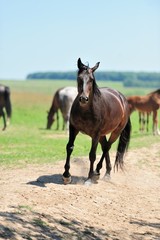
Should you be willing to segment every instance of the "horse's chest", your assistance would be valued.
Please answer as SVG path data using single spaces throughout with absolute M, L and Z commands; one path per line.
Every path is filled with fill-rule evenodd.
M 76 114 L 72 114 L 71 118 L 71 122 L 74 126 L 74 127 L 80 131 L 81 131 L 89 135 L 90 135 L 90 132 L 92 132 L 94 128 L 98 124 L 99 120 L 96 115 L 92 114 L 94 113 L 86 112 L 77 112 Z

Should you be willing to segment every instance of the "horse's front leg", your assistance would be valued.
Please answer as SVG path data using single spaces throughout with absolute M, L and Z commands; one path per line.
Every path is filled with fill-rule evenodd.
M 57 126 L 56 130 L 60 129 L 59 128 L 59 116 L 58 109 L 56 113 Z
M 97 178 L 97 174 L 95 174 L 94 169 L 94 163 L 96 159 L 96 152 L 98 144 L 98 139 L 93 139 L 92 137 L 92 144 L 91 149 L 89 155 L 90 164 L 90 168 L 88 176 L 88 181 L 87 179 L 86 183 L 92 182 L 96 182 L 98 180 Z
M 75 129 L 71 124 L 69 127 L 69 140 L 66 147 L 67 154 L 66 161 L 64 168 L 65 168 L 65 172 L 63 174 L 63 178 L 64 184 L 67 184 L 71 182 L 71 176 L 69 172 L 70 166 L 70 157 L 74 147 L 74 142 L 77 135 L 79 131 Z
M 63 119 L 63 124 L 62 129 L 64 132 L 66 123 L 64 116 Z

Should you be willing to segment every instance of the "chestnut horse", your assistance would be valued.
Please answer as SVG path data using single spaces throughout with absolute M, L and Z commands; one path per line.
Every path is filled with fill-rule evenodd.
M 131 113 L 136 110 L 141 111 L 139 112 L 151 113 L 152 111 L 153 115 L 153 125 L 152 130 L 153 128 L 153 135 L 160 134 L 160 132 L 158 126 L 158 110 L 160 107 L 160 89 L 157 90 L 148 94 L 144 96 L 131 96 L 127 98 L 129 105 L 130 109 L 130 113 Z
M 10 97 L 10 88 L 8 86 L 0 85 L 0 117 L 2 116 L 3 118 L 4 126 L 2 130 L 5 130 L 7 126 L 9 123 L 11 117 L 12 111 L 12 109 Z M 5 113 L 6 111 L 7 117 L 7 121 L 6 123 L 6 118 Z M 5 112 L 4 111 L 5 108 Z
M 99 67 L 99 61 L 95 66 L 91 68 L 83 64 L 79 58 L 77 63 L 78 67 L 77 86 L 78 90 L 78 94 L 72 106 L 71 110 L 69 126 L 69 140 L 66 147 L 67 154 L 65 166 L 64 165 L 65 170 L 63 176 L 64 184 L 71 183 L 71 176 L 69 171 L 70 167 L 70 157 L 74 147 L 74 142 L 77 135 L 80 132 L 84 133 L 88 135 L 92 138 L 92 143 L 89 155 L 90 162 L 90 166 L 87 183 L 90 183 L 95 181 L 99 178 L 100 172 L 104 158 L 105 158 L 106 162 L 106 172 L 105 176 L 110 178 L 111 166 L 109 152 L 112 144 L 119 138 L 119 142 L 114 166 L 123 168 L 123 159 L 125 151 L 127 150 L 130 138 L 131 127 L 130 118 L 129 119 L 130 113 L 128 103 L 126 99 L 122 94 L 115 90 L 108 88 L 98 88 L 94 75 L 95 70 Z M 94 172 L 94 163 L 96 159 L 96 150 L 99 142 L 101 145 L 102 151 L 102 155 L 100 160 Z M 108 140 L 106 139 L 106 135 L 110 133 L 110 136 Z
M 59 117 L 58 110 L 60 110 L 62 114 L 63 120 L 63 126 L 62 130 L 64 130 L 66 126 L 67 131 L 68 130 L 69 120 L 69 118 L 71 106 L 74 100 L 77 95 L 77 88 L 75 87 L 65 87 L 57 90 L 53 98 L 53 100 L 50 109 L 48 113 L 47 120 L 47 129 L 50 129 L 52 125 L 55 120 L 55 115 L 56 113 L 57 123 L 57 131 L 59 128 Z

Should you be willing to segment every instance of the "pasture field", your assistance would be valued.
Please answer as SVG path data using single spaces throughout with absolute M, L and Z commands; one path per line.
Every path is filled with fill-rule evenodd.
M 68 138 L 68 134 L 62 131 L 63 130 L 55 131 L 56 123 L 54 123 L 51 130 L 46 130 L 47 112 L 50 107 L 54 92 L 60 87 L 67 86 L 76 86 L 76 81 L 59 81 L 39 80 L 31 81 L 1 81 L 1 83 L 9 86 L 11 90 L 11 97 L 13 112 L 11 122 L 6 131 L 0 131 L 0 164 L 9 166 L 18 165 L 23 165 L 31 163 L 47 163 L 65 159 L 66 154 L 65 149 Z M 150 129 L 149 133 L 140 134 L 138 130 L 138 113 L 136 112 L 131 115 L 132 127 L 132 135 L 129 149 L 138 149 L 142 147 L 151 147 L 151 145 L 158 142 L 160 143 L 160 136 L 153 136 L 151 124 L 153 122 L 150 118 Z M 113 82 L 103 82 L 99 81 L 98 86 L 108 86 L 117 89 L 127 96 L 132 95 L 143 95 L 152 91 L 154 89 L 128 88 L 124 88 L 121 83 Z M 90 145 L 90 138 L 84 134 L 79 134 L 75 142 L 75 148 L 73 152 L 73 156 L 88 156 Z M 112 146 L 112 151 L 116 150 L 117 142 Z M 3 125 L 3 121 L 0 118 L 0 129 Z M 62 119 L 60 119 L 60 126 L 62 126 Z M 101 152 L 99 147 L 97 153 Z

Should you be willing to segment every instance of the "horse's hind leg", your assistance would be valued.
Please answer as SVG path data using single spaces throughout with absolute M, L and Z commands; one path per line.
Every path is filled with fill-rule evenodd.
M 67 154 L 66 161 L 64 168 L 65 168 L 65 172 L 63 174 L 63 178 L 64 184 L 67 184 L 71 182 L 71 176 L 69 172 L 70 166 L 70 157 L 74 147 L 74 142 L 76 137 L 78 133 L 78 131 L 71 125 L 70 124 L 69 131 L 69 140 L 66 147 Z
M 112 169 L 110 160 L 109 151 L 110 147 L 111 149 L 111 145 L 108 141 L 107 143 L 107 140 L 105 136 L 101 138 L 99 142 L 100 142 L 101 146 L 103 152 L 100 160 L 98 164 L 97 165 L 96 170 L 97 174 L 100 174 L 100 170 L 102 167 L 103 161 L 105 157 L 106 160 L 106 175 L 104 176 L 110 176 L 111 169 Z
M 146 130 L 148 133 L 149 129 L 149 114 L 151 113 L 147 113 L 147 119 Z
M 2 130 L 4 131 L 5 130 L 7 125 L 6 124 L 6 120 L 5 115 L 3 110 L 0 112 L 0 116 L 4 117 L 3 118 L 4 126 Z
M 158 126 L 158 113 L 159 112 L 155 111 L 153 113 L 153 134 L 156 135 L 160 135 L 160 132 Z

